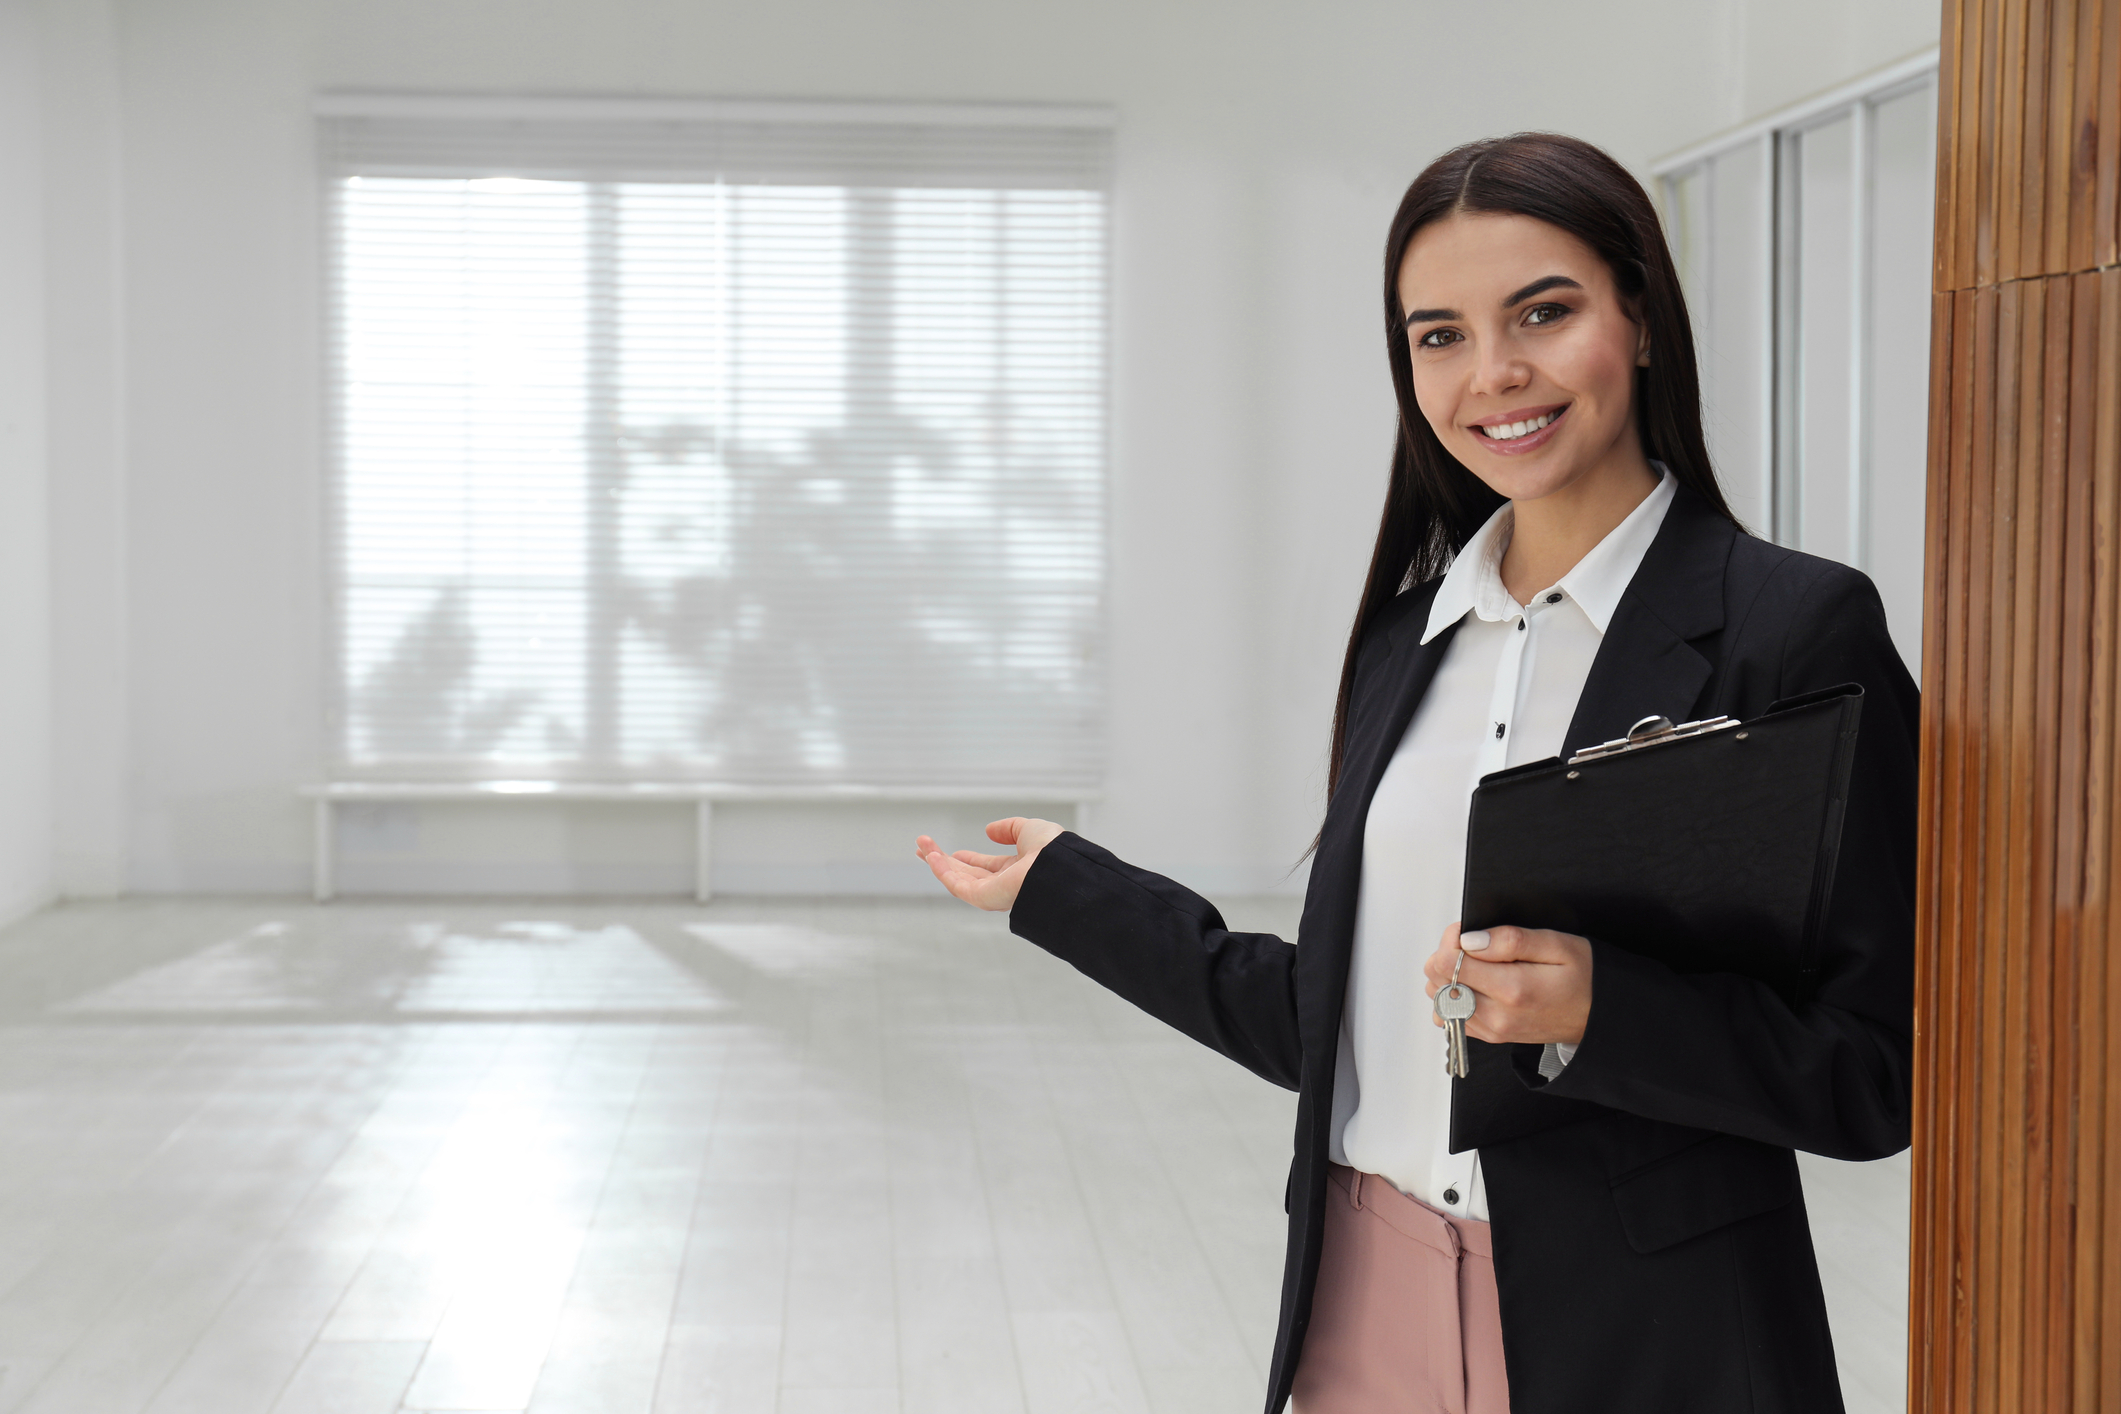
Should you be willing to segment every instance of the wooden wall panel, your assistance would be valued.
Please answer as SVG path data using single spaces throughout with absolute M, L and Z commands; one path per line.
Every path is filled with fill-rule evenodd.
M 2114 793 L 2121 778 L 2121 209 L 2121 0 L 1946 0 L 1940 101 L 1925 637 L 1909 1408 L 1926 1413 L 2121 1411 L 2121 958 L 2121 918 L 2108 902 L 2121 865 Z
M 2107 1206 L 2121 1177 L 2121 1048 L 2108 1045 L 2107 1026 L 2121 1022 L 2121 967 L 2112 966 L 2106 895 L 2121 860 L 2111 795 L 2121 777 L 2115 550 L 2121 475 L 2121 269 L 2022 280 L 1939 295 L 1936 316 L 1925 715 L 1914 1284 L 1915 1385 L 1918 1410 L 2121 1409 L 2121 1372 L 2097 1373 L 2121 1347 L 2121 1278 L 2121 1232 Z

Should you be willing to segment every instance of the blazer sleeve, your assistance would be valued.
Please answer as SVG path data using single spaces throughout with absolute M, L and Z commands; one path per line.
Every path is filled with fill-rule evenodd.
M 1030 868 L 1010 915 L 1010 931 L 1040 946 L 1145 1011 L 1278 1085 L 1295 1090 L 1300 1084 L 1301 1060 L 1294 991 L 1295 946 L 1272 935 L 1231 932 L 1213 905 L 1172 880 L 1128 864 L 1069 831 L 1047 845 Z
M 1764 983 L 1731 974 L 1682 974 L 1603 940 L 1593 939 L 1592 1007 L 1581 1046 L 1563 1073 L 1544 1083 L 1520 1057 L 1520 1077 L 1549 1094 L 1584 1099 L 1651 1119 L 1703 1128 L 1842 1159 L 1876 1159 L 1899 1152 L 1910 1143 L 1918 714 L 1916 690 L 1891 641 L 1876 590 L 1862 574 L 1832 565 L 1798 595 L 1781 649 L 1778 698 L 1855 681 L 1865 692 L 1839 859 L 1812 988 L 1795 1007 Z

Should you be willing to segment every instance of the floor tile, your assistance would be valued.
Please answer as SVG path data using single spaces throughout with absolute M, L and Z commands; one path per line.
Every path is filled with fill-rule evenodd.
M 1045 1315 L 1016 1315 L 1013 1320 L 1018 1356 L 1023 1369 L 1030 1414 L 1147 1414 L 1149 1407 L 1124 1326 L 1116 1313 L 1069 1313 Z
M 272 1414 L 394 1414 L 426 1348 L 419 1342 L 325 1342 L 313 1345 L 272 1407 Z

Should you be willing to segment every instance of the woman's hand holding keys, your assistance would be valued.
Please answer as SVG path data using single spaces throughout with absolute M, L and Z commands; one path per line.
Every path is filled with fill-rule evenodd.
M 1592 950 L 1586 938 L 1548 930 L 1500 927 L 1464 933 L 1454 922 L 1424 965 L 1427 995 L 1432 999 L 1451 980 L 1463 940 L 1465 958 L 1457 980 L 1475 990 L 1478 1009 L 1466 1023 L 1467 1035 L 1494 1043 L 1580 1043 L 1591 1005 Z
M 946 855 L 931 837 L 923 835 L 917 839 L 917 852 L 949 891 L 964 901 L 987 911 L 1007 911 L 1012 907 L 1023 880 L 1039 851 L 1064 831 L 1060 824 L 1040 819 L 1017 817 L 989 823 L 985 833 L 995 843 L 1015 846 L 1015 855 L 989 855 L 963 850 Z

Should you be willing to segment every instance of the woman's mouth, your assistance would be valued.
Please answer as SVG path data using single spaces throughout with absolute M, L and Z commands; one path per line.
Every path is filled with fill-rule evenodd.
M 1482 442 L 1498 453 L 1520 453 L 1542 444 L 1552 436 L 1552 430 L 1568 411 L 1568 404 L 1524 418 L 1508 422 L 1488 424 L 1475 424 L 1473 429 Z

